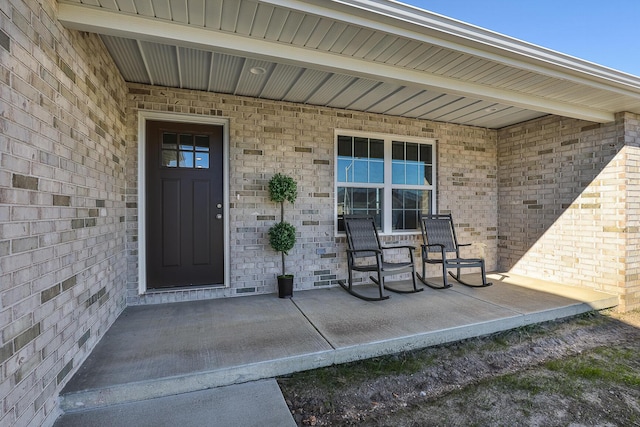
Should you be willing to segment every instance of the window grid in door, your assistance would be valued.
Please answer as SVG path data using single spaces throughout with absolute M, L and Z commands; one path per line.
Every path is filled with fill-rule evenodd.
M 167 168 L 209 169 L 209 136 L 185 133 L 162 132 L 162 141 L 161 166 Z

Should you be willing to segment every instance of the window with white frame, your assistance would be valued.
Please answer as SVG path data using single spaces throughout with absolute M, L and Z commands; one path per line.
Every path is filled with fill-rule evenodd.
M 380 231 L 384 234 L 406 232 L 414 232 L 420 229 L 419 219 L 421 215 L 433 212 L 435 205 L 435 141 L 431 140 L 387 135 L 355 133 L 347 131 L 336 131 L 336 197 L 337 231 L 344 232 L 343 215 L 368 215 L 373 216 Z

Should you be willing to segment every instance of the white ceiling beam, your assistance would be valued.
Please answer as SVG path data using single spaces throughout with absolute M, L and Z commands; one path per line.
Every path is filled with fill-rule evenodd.
M 213 51 L 318 69 L 336 73 L 356 76 L 379 81 L 391 82 L 417 88 L 443 91 L 454 94 L 513 105 L 521 108 L 603 123 L 615 120 L 613 112 L 598 110 L 582 105 L 576 105 L 425 73 L 339 55 L 260 39 L 256 39 L 155 19 L 108 11 L 103 9 L 67 3 L 60 3 L 58 19 L 68 28 L 114 36 Z

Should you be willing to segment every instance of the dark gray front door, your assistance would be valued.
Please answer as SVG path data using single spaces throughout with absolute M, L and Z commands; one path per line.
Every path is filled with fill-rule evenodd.
M 151 121 L 146 122 L 146 213 L 147 219 L 146 248 L 147 288 L 159 288 L 198 285 L 224 284 L 223 168 L 223 126 Z

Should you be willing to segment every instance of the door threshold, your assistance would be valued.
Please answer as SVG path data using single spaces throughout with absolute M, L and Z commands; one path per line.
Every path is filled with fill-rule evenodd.
M 182 286 L 168 287 L 148 289 L 144 294 L 153 294 L 169 292 L 175 292 L 182 291 L 186 292 L 194 290 L 221 289 L 225 288 L 225 284 L 211 284 L 209 285 L 198 285 Z

